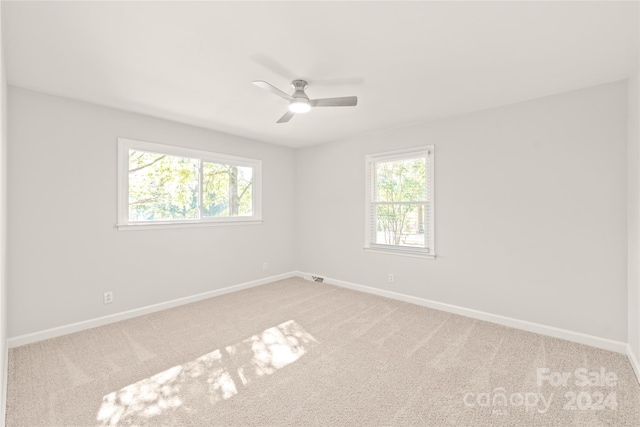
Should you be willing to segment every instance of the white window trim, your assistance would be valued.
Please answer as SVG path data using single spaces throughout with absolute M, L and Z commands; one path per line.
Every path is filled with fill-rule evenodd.
M 364 249 L 366 252 L 387 254 L 428 259 L 436 259 L 435 240 L 434 232 L 435 228 L 435 194 L 434 190 L 435 186 L 435 149 L 434 145 L 430 145 L 371 154 L 365 155 L 365 242 Z M 423 155 L 428 155 L 430 164 L 428 169 L 430 188 L 428 189 L 431 201 L 428 214 L 431 220 L 428 225 L 428 248 L 425 249 L 376 244 L 371 241 L 371 220 L 372 170 L 371 165 L 375 162 L 406 159 L 417 157 Z
M 116 227 L 119 231 L 149 229 L 174 228 L 183 228 L 209 226 L 224 226 L 258 224 L 262 224 L 262 161 L 260 160 L 188 148 L 123 138 L 118 138 L 118 220 Z M 138 221 L 129 221 L 129 149 L 200 159 L 206 162 L 229 164 L 241 166 L 251 166 L 253 170 L 252 187 L 253 215 L 251 216 L 201 218 L 196 220 Z M 198 177 L 201 181 L 201 173 Z

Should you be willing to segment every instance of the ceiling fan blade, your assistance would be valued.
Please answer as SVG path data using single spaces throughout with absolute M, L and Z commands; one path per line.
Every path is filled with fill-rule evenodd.
M 289 120 L 296 114 L 290 111 L 288 111 L 276 122 L 279 123 L 285 123 L 289 121 Z
M 274 86 L 264 81 L 253 81 L 253 85 L 254 84 L 259 87 L 269 91 L 291 102 L 292 98 L 292 97 Z
M 348 97 L 329 98 L 319 99 L 314 99 L 309 101 L 309 104 L 313 107 L 322 107 L 345 106 L 357 106 L 357 96 L 350 96 Z

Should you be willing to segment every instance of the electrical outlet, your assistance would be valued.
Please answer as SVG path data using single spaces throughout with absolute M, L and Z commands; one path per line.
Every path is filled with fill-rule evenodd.
M 394 275 L 393 273 L 389 273 L 388 276 L 388 282 L 390 283 L 394 283 Z
M 263 271 L 267 271 L 268 269 L 268 263 L 266 262 L 264 262 L 262 267 Z
M 104 292 L 103 297 L 104 304 L 109 304 L 113 302 L 113 292 L 111 291 L 106 291 L 108 292 Z

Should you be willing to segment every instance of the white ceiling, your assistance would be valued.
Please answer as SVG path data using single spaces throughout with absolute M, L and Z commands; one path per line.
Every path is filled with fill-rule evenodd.
M 17 86 L 146 114 L 278 144 L 301 147 L 436 118 L 450 116 L 626 78 L 638 59 L 638 2 L 177 2 L 2 2 L 8 83 Z M 310 84 L 307 94 L 312 98 L 357 95 L 358 107 L 317 108 L 305 115 L 298 115 L 284 125 L 275 122 L 286 110 L 288 102 L 250 84 L 254 80 L 265 80 L 288 92 L 294 78 L 305 78 Z

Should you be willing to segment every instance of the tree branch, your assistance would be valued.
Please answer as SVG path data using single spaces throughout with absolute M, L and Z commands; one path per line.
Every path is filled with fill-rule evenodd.
M 240 195 L 238 196 L 238 200 L 241 200 L 247 190 L 251 185 L 253 183 L 249 182 L 242 191 Z
M 145 203 L 155 200 L 159 198 L 159 196 L 155 196 L 150 198 L 144 199 L 129 203 L 130 206 L 133 205 Z
M 157 158 L 152 162 L 136 168 L 132 169 L 129 170 L 129 173 L 135 172 L 145 168 L 151 166 L 164 158 L 167 155 L 163 155 Z

